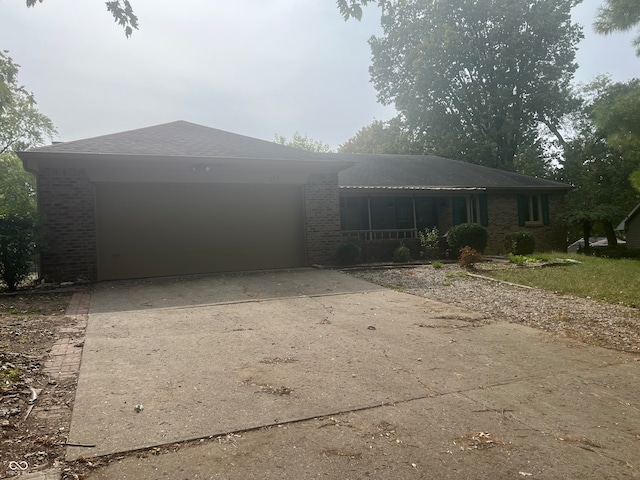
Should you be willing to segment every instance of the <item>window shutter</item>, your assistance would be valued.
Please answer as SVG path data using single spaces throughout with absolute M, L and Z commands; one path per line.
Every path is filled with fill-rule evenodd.
M 484 227 L 489 227 L 488 218 L 488 198 L 487 194 L 480 194 L 479 197 L 480 219 L 480 224 Z
M 525 226 L 526 219 L 527 215 L 528 205 L 528 196 L 526 195 L 518 194 L 517 197 L 518 224 L 520 226 Z
M 542 214 L 542 218 L 544 226 L 545 225 L 549 225 L 550 221 L 549 216 L 549 211 L 548 196 L 547 194 L 543 194 L 542 196 L 541 194 Z

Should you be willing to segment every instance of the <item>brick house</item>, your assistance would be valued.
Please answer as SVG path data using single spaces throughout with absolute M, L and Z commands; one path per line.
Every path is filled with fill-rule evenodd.
M 536 234 L 540 249 L 565 247 L 559 221 L 566 185 L 434 157 L 362 156 L 314 153 L 182 121 L 161 125 L 72 142 L 60 143 L 19 153 L 25 168 L 37 177 L 38 207 L 43 217 L 48 238 L 40 255 L 40 275 L 50 280 L 74 280 L 80 277 L 97 280 L 293 267 L 331 263 L 341 242 L 349 240 L 365 243 L 415 238 L 418 229 L 436 225 L 443 231 L 458 222 L 476 221 L 489 225 L 491 249 L 498 251 L 504 232 L 530 227 Z
M 504 253 L 503 241 L 507 232 L 530 231 L 536 239 L 536 249 L 540 251 L 566 250 L 566 231 L 561 220 L 564 209 L 565 194 L 571 187 L 561 183 L 434 156 L 338 154 L 337 158 L 353 162 L 354 166 L 340 172 L 339 179 L 341 209 L 341 230 L 343 238 L 358 243 L 368 251 L 388 253 L 389 249 L 401 242 L 411 246 L 419 231 L 437 227 L 442 234 L 455 225 L 463 223 L 478 223 L 488 228 L 489 238 L 486 253 Z M 377 257 L 374 252 L 369 259 Z

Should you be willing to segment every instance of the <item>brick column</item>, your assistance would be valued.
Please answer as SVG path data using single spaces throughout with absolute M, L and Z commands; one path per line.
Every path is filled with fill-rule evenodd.
M 304 188 L 305 202 L 307 257 L 307 264 L 331 264 L 335 262 L 335 257 L 341 240 L 340 231 L 340 216 L 338 179 L 337 174 L 312 174 Z
M 95 217 L 95 199 L 94 188 L 83 170 L 46 168 L 39 172 L 37 178 L 38 207 L 44 221 L 45 233 L 45 242 L 40 254 L 41 276 L 48 281 L 76 281 L 80 276 L 92 281 L 97 280 L 97 263 Z

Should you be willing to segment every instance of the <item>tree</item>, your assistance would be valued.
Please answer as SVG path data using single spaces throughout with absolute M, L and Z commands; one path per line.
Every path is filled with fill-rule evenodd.
M 371 124 L 361 128 L 356 134 L 338 147 L 339 153 L 400 154 L 424 154 L 423 147 L 420 143 L 416 142 L 413 133 L 408 128 L 404 126 L 400 117 L 395 117 L 388 121 L 382 121 L 376 120 Z
M 592 229 L 598 227 L 604 230 L 610 245 L 617 245 L 617 240 L 614 228 L 637 202 L 637 196 L 630 182 L 630 174 L 638 165 L 638 157 L 635 151 L 609 141 L 607 134 L 596 121 L 602 103 L 610 100 L 612 92 L 619 88 L 618 84 L 613 84 L 605 77 L 599 77 L 582 90 L 583 108 L 572 117 L 572 137 L 565 143 L 564 158 L 558 179 L 574 186 L 567 198 L 566 220 L 569 225 L 580 225 L 585 243 L 585 253 L 589 253 L 589 239 Z
M 110 0 L 106 2 L 107 11 L 111 13 L 116 23 L 123 27 L 126 37 L 130 37 L 134 29 L 138 30 L 138 18 L 134 13 L 129 1 L 130 0 Z M 37 3 L 41 3 L 45 0 L 26 0 L 27 7 L 34 7 Z
M 633 79 L 627 82 L 620 82 L 613 84 L 605 78 L 605 88 L 602 93 L 595 101 L 593 105 L 593 120 L 596 125 L 607 137 L 608 143 L 620 149 L 629 161 L 635 161 L 638 168 L 630 174 L 630 179 L 635 188 L 640 192 L 640 79 Z
M 56 133 L 51 121 L 37 110 L 32 94 L 17 82 L 18 67 L 9 56 L 7 52 L 0 52 L 0 275 L 10 291 L 15 290 L 20 282 L 28 275 L 40 230 L 35 200 L 35 190 L 32 176 L 23 169 L 20 161 L 13 152 L 42 144 L 47 137 L 51 137 Z
M 636 0 L 604 0 L 603 5 L 599 8 L 594 25 L 595 31 L 605 36 L 617 31 L 628 31 L 636 27 L 640 26 L 640 3 Z M 632 41 L 636 49 L 636 54 L 640 57 L 640 34 Z
M 275 143 L 314 152 L 324 153 L 328 153 L 332 151 L 330 146 L 321 141 L 314 140 L 306 135 L 303 135 L 296 131 L 293 136 L 292 140 L 288 140 L 286 137 L 276 134 L 275 137 Z
M 383 36 L 370 39 L 373 61 L 370 73 L 382 104 L 394 104 L 412 129 L 419 133 L 419 139 L 431 153 L 508 170 L 516 170 L 518 156 L 524 155 L 543 164 L 545 131 L 561 138 L 559 127 L 561 118 L 577 106 L 571 95 L 570 84 L 576 69 L 575 52 L 582 35 L 581 26 L 571 23 L 570 10 L 580 0 L 408 0 L 385 3 L 382 15 Z

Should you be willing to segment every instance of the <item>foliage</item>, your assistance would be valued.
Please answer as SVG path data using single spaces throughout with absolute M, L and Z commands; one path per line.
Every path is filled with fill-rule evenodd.
M 525 255 L 532 254 L 535 249 L 535 238 L 532 233 L 525 231 L 517 232 L 508 233 L 505 237 L 504 244 L 505 250 L 509 253 L 516 255 Z
M 593 122 L 606 137 L 608 144 L 622 152 L 626 160 L 635 163 L 636 170 L 629 174 L 631 183 L 640 192 L 640 80 L 636 78 L 626 82 L 612 83 L 605 78 L 600 78 L 600 94 L 594 101 L 591 108 Z
M 558 254 L 553 256 L 565 259 L 578 259 L 578 263 L 546 268 L 536 268 L 495 270 L 483 272 L 495 278 L 511 282 L 545 289 L 563 294 L 580 296 L 613 303 L 619 303 L 640 308 L 640 283 L 638 279 L 640 275 L 640 261 L 623 259 L 617 260 L 587 256 L 578 256 L 566 254 Z
M 617 31 L 627 31 L 639 26 L 640 22 L 640 5 L 637 0 L 604 0 L 603 5 L 599 8 L 594 26 L 596 32 L 607 35 Z M 640 56 L 640 35 L 634 39 L 633 43 L 636 48 L 636 54 Z
M 386 3 L 382 16 L 383 36 L 370 39 L 373 61 L 370 71 L 380 101 L 385 104 L 393 103 L 413 130 L 420 132 L 425 150 L 435 154 L 504 169 L 515 170 L 519 156 L 538 163 L 546 170 L 547 164 L 543 156 L 541 127 L 546 126 L 551 133 L 559 136 L 559 121 L 576 106 L 569 87 L 576 69 L 575 52 L 582 35 L 580 26 L 571 22 L 570 11 L 576 0 L 407 0 Z
M 624 135 L 625 141 L 618 141 L 615 133 L 620 121 L 613 112 L 618 94 L 623 91 L 627 102 L 632 103 L 633 95 L 627 95 L 630 88 L 640 94 L 640 84 L 634 81 L 624 84 L 613 84 L 607 77 L 599 77 L 582 89 L 583 107 L 571 117 L 570 129 L 574 132 L 571 138 L 564 144 L 564 158 L 558 179 L 575 187 L 567 195 L 567 206 L 564 219 L 568 225 L 580 225 L 582 229 L 582 236 L 588 238 L 593 227 L 603 228 L 612 246 L 617 242 L 614 229 L 617 224 L 631 209 L 637 203 L 638 199 L 630 180 L 633 171 L 640 167 L 640 130 L 634 141 L 631 135 Z M 640 125 L 640 95 L 637 100 L 638 112 L 638 125 Z M 627 125 L 635 128 L 630 120 Z M 589 253 L 589 247 L 585 247 L 586 253 Z
M 473 268 L 476 264 L 482 260 L 482 254 L 467 245 L 460 250 L 460 254 L 458 260 L 461 265 L 466 268 Z
M 394 262 L 399 263 L 405 263 L 411 260 L 411 257 L 409 248 L 403 244 L 394 250 L 392 258 Z
M 275 137 L 275 143 L 314 152 L 324 153 L 328 153 L 332 151 L 329 145 L 321 141 L 314 140 L 306 135 L 303 135 L 296 131 L 293 136 L 292 140 L 288 140 L 286 137 L 276 134 Z
M 37 216 L 11 213 L 0 215 L 0 274 L 9 291 L 15 291 L 20 283 L 28 276 L 35 251 L 38 232 L 38 221 Z
M 6 51 L 0 51 L 0 154 L 10 151 L 18 151 L 36 145 L 42 144 L 46 138 L 54 137 L 56 131 L 50 119 L 37 110 L 36 103 L 32 94 L 19 84 L 17 79 L 19 67 L 11 58 Z
M 447 240 L 450 250 L 457 253 L 464 247 L 468 246 L 481 253 L 484 252 L 488 242 L 488 230 L 484 227 L 478 224 L 462 224 L 452 227 L 447 234 Z
M 401 118 L 398 116 L 388 121 L 380 121 L 376 120 L 371 124 L 361 128 L 355 135 L 339 146 L 338 151 L 342 153 L 379 154 L 424 154 L 423 146 L 415 140 L 415 136 L 405 124 Z
M 0 276 L 10 291 L 14 291 L 17 287 L 29 274 L 36 246 L 36 242 L 40 237 L 40 224 L 36 210 L 34 185 L 32 176 L 22 169 L 20 162 L 14 154 L 0 155 Z
M 354 264 L 359 262 L 361 257 L 361 250 L 359 246 L 353 243 L 342 243 L 338 249 L 336 257 L 338 264 L 343 265 L 349 265 Z
M 439 252 L 440 248 L 440 233 L 437 227 L 434 227 L 431 229 L 426 228 L 424 232 L 420 231 L 419 230 L 418 235 L 420 242 L 421 246 L 425 249 L 425 253 L 427 258 L 436 258 Z
M 522 265 L 527 261 L 527 257 L 523 255 L 516 255 L 509 253 L 508 258 L 510 262 L 516 265 Z
M 138 18 L 134 13 L 129 0 L 108 0 L 106 3 L 107 11 L 111 13 L 115 22 L 119 24 L 124 29 L 126 37 L 130 37 L 134 29 L 138 30 Z M 36 5 L 36 3 L 42 3 L 44 0 L 26 0 L 27 7 L 32 7 Z
M 33 95 L 17 82 L 18 68 L 6 51 L 0 53 L 0 275 L 10 291 L 16 290 L 17 286 L 29 273 L 37 241 L 40 236 L 40 225 L 35 202 L 35 189 L 33 177 L 23 169 L 20 161 L 13 152 L 40 144 L 55 134 L 55 130 L 50 120 L 36 109 Z
M 443 268 L 443 263 L 439 261 L 436 261 L 432 262 L 432 267 L 436 269 L 440 269 Z
M 353 18 L 360 20 L 362 16 L 362 8 L 367 5 L 375 2 L 378 6 L 383 7 L 390 2 L 386 0 L 337 0 L 338 9 L 345 20 Z

